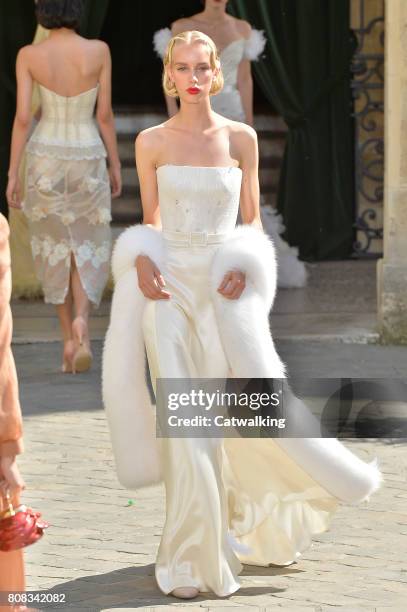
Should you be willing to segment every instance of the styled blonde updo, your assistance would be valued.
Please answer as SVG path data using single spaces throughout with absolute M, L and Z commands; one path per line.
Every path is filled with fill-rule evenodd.
M 169 75 L 167 68 L 172 63 L 174 46 L 180 42 L 189 44 L 195 42 L 200 42 L 206 45 L 210 58 L 210 65 L 213 70 L 218 69 L 218 73 L 214 77 L 210 91 L 210 95 L 215 95 L 223 88 L 224 80 L 219 57 L 217 49 L 215 44 L 211 38 L 202 32 L 193 30 L 182 32 L 172 37 L 168 43 L 164 56 L 163 61 L 164 68 L 163 72 L 162 83 L 165 94 L 171 97 L 179 97 L 174 84 Z

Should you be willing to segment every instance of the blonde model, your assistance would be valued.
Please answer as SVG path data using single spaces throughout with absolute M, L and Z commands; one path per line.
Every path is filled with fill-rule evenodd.
M 262 231 L 259 211 L 258 151 L 256 133 L 249 125 L 228 120 L 211 109 L 211 98 L 222 86 L 223 78 L 214 41 L 199 31 L 188 31 L 171 38 L 164 57 L 164 91 L 180 99 L 180 111 L 165 123 L 141 132 L 136 141 L 136 158 L 144 213 L 143 225 L 127 229 L 119 238 L 113 254 L 113 270 L 116 283 L 103 360 L 103 392 L 119 478 L 123 485 L 132 489 L 164 481 L 166 493 L 166 517 L 154 572 L 161 592 L 188 599 L 208 590 L 224 598 L 239 589 L 242 563 L 254 565 L 291 565 L 310 544 L 312 535 L 326 530 L 339 500 L 360 501 L 376 489 L 381 479 L 377 466 L 364 463 L 335 439 L 309 438 L 298 439 L 162 437 L 156 439 L 153 409 L 144 376 L 144 346 L 147 351 L 150 373 L 156 392 L 158 379 L 225 378 L 284 378 L 286 370 L 275 349 L 267 321 L 276 286 L 276 269 L 273 245 Z M 235 229 L 239 205 L 243 225 Z
M 225 82 L 223 87 L 212 100 L 212 106 L 215 111 L 231 119 L 245 122 L 253 126 L 253 82 L 251 72 L 251 61 L 257 60 L 264 49 L 266 41 L 263 31 L 254 29 L 247 21 L 236 18 L 226 13 L 227 0 L 205 0 L 203 12 L 179 19 L 172 23 L 171 29 L 167 28 L 157 31 L 154 35 L 154 47 L 159 56 L 163 58 L 167 44 L 171 36 L 187 30 L 199 30 L 210 36 L 217 46 Z M 178 110 L 177 102 L 173 97 L 166 95 L 166 100 L 169 116 L 173 116 Z
M 226 12 L 228 0 L 205 0 L 203 11 L 192 16 L 179 19 L 172 23 L 171 28 L 163 28 L 154 34 L 154 47 L 158 55 L 163 58 L 167 44 L 172 35 L 188 30 L 199 30 L 210 36 L 216 43 L 224 77 L 224 86 L 212 97 L 211 102 L 213 110 L 229 119 L 247 123 L 252 126 L 254 122 L 253 109 L 253 84 L 251 63 L 258 60 L 263 52 L 267 42 L 263 31 L 254 29 L 247 21 L 233 17 Z M 281 236 L 285 229 L 282 218 L 271 205 L 265 205 L 265 196 L 262 196 L 261 216 L 265 231 L 272 237 L 275 246 L 279 271 L 278 286 L 284 288 L 301 287 L 306 285 L 307 275 L 305 264 L 298 259 L 298 249 L 287 244 Z M 178 107 L 175 97 L 166 95 L 165 98 L 169 116 L 176 114 Z
M 26 166 L 24 212 L 29 222 L 32 252 L 37 275 L 41 282 L 46 302 L 56 304 L 64 340 L 62 369 L 66 372 L 84 371 L 90 367 L 92 357 L 88 328 L 90 305 L 98 306 L 109 274 L 110 244 L 111 197 L 117 197 L 121 190 L 120 169 L 111 103 L 111 61 L 108 46 L 101 41 L 84 39 L 76 33 L 82 9 L 82 0 L 37 0 L 37 15 L 39 23 L 52 31 L 46 41 L 20 49 L 17 59 L 17 109 L 13 128 L 7 197 L 10 207 L 22 208 L 21 188 L 18 173 L 23 152 L 26 147 Z M 34 82 L 38 83 L 41 100 L 41 120 L 26 144 L 31 121 L 31 97 Z M 93 119 L 93 111 L 97 100 L 96 117 L 103 141 Z M 106 166 L 106 155 L 109 159 L 109 172 Z

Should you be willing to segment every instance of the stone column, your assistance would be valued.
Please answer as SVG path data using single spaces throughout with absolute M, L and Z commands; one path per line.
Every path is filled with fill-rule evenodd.
M 379 329 L 383 342 L 407 345 L 407 0 L 386 0 L 385 15 L 385 175 L 384 198 L 384 249 L 383 258 L 379 260 L 377 269 L 378 291 L 378 317 Z

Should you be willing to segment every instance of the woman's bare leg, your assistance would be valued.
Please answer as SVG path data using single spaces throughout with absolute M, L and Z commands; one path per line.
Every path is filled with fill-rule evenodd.
M 63 359 L 62 372 L 70 372 L 72 369 L 72 361 L 74 350 L 74 346 L 72 332 L 73 310 L 72 311 L 73 303 L 71 286 L 70 286 L 64 303 L 57 306 L 57 311 L 62 332 L 64 345 L 63 354 Z
M 89 323 L 90 303 L 87 295 L 83 287 L 73 254 L 71 257 L 71 284 L 75 313 L 75 317 L 72 324 L 72 333 L 75 346 L 74 371 L 84 371 L 90 368 L 92 357 L 90 347 L 90 341 L 88 327 Z
M 73 297 L 74 306 L 75 310 L 75 317 L 82 317 L 88 326 L 89 318 L 90 305 L 88 297 L 82 285 L 78 269 L 77 268 L 74 256 L 72 254 L 71 259 L 71 285 Z

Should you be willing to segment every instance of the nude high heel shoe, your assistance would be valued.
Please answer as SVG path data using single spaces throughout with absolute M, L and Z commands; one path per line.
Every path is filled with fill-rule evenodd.
M 173 589 L 170 594 L 175 597 L 183 599 L 191 599 L 197 597 L 199 593 L 198 589 L 194 587 L 180 587 Z
M 78 372 L 84 372 L 90 369 L 93 358 L 88 341 L 88 335 L 87 324 L 82 316 L 77 316 L 72 323 L 72 328 L 74 340 L 77 347 L 74 353 L 72 361 L 72 370 L 74 374 Z

